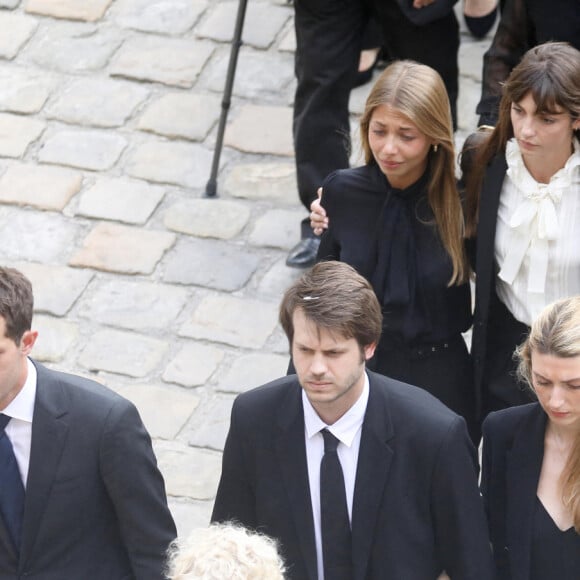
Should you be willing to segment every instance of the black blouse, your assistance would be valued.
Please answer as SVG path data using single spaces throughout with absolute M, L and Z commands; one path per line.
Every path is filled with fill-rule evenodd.
M 566 580 L 577 580 L 580 576 L 580 537 L 573 528 L 563 531 L 558 528 L 546 510 L 541 501 L 537 498 L 533 522 L 532 559 L 530 580 L 545 580 L 549 579 Z
M 323 185 L 322 204 L 329 218 L 329 228 L 323 235 L 317 260 L 339 260 L 351 265 L 371 282 L 382 305 L 384 320 L 383 340 L 386 335 L 410 345 L 445 341 L 467 330 L 471 324 L 471 304 L 469 283 L 447 287 L 452 274 L 452 263 L 440 240 L 426 193 L 428 172 L 407 189 L 401 190 L 392 187 L 375 162 L 361 167 L 336 171 L 327 177 Z

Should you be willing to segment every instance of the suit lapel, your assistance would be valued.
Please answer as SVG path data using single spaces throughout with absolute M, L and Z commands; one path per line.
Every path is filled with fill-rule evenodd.
M 61 387 L 48 370 L 41 365 L 35 363 L 37 371 L 37 388 L 32 427 L 32 435 L 30 460 L 26 491 L 22 545 L 21 549 L 20 568 L 24 565 L 31 554 L 39 527 L 49 498 L 51 488 L 63 449 L 69 425 L 63 420 L 67 412 L 66 407 L 66 399 Z
M 292 517 L 295 527 L 297 541 L 300 547 L 308 574 L 308 580 L 317 580 L 317 565 L 313 518 L 306 457 L 304 420 L 301 397 L 301 388 L 296 380 L 296 388 L 290 390 L 279 412 L 279 426 L 280 430 L 276 442 L 276 450 L 281 471 L 288 496 L 291 510 L 288 517 Z
M 362 429 L 353 502 L 352 531 L 354 570 L 354 580 L 366 579 L 368 564 L 375 535 L 374 531 L 381 504 L 384 491 L 394 453 L 388 442 L 394 435 L 392 424 L 386 398 L 375 385 L 375 375 L 369 371 L 370 393 Z
M 476 267 L 478 284 L 483 296 L 487 297 L 488 301 L 490 294 L 488 290 L 492 282 L 494 263 L 496 226 L 500 195 L 507 167 L 504 155 L 498 155 L 493 160 L 485 175 L 482 187 L 480 199 L 479 221 L 477 232 L 477 250 Z M 489 305 L 487 302 L 484 309 L 486 314 Z
M 510 551 L 510 558 L 513 578 L 529 578 L 530 570 L 531 546 L 534 509 L 536 505 L 537 489 L 543 458 L 544 438 L 546 423 L 546 417 L 538 404 L 533 413 L 527 421 L 523 422 L 515 435 L 512 448 L 507 454 L 506 495 L 507 512 L 506 516 L 507 540 Z

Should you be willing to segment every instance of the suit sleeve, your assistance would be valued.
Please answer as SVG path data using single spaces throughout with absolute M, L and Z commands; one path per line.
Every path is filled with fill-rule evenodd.
M 222 458 L 222 472 L 211 518 L 211 522 L 235 521 L 251 529 L 256 527 L 255 493 L 249 473 L 250 465 L 249 460 L 244 452 L 244 433 L 239 424 L 238 416 L 239 408 L 239 400 L 235 400 L 232 410 L 230 428 L 226 441 Z
M 501 578 L 504 574 L 509 575 L 509 559 L 505 549 L 506 539 L 504 526 L 506 509 L 505 496 L 505 475 L 507 467 L 505 461 L 505 444 L 499 442 L 503 437 L 500 423 L 497 419 L 497 413 L 491 413 L 484 421 L 482 426 L 483 438 L 481 487 L 486 515 L 488 520 L 494 561 Z
M 176 536 L 176 529 L 167 504 L 164 482 L 158 467 L 149 436 L 134 405 L 124 400 L 119 400 L 112 408 L 105 422 L 100 451 L 100 466 L 103 480 L 117 516 L 120 530 L 132 568 L 135 580 L 159 580 L 164 577 L 163 573 L 168 545 Z
M 457 417 L 441 442 L 433 474 L 431 500 L 434 521 L 435 539 L 442 566 L 452 580 L 489 580 L 493 579 L 492 560 L 486 521 L 477 481 L 478 469 L 476 452 L 469 438 L 463 418 Z

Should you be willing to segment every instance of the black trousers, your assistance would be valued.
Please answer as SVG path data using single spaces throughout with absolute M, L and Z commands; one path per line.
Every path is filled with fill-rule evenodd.
M 535 395 L 529 386 L 521 382 L 517 376 L 518 361 L 514 355 L 516 349 L 526 338 L 530 330 L 527 326 L 516 320 L 499 299 L 495 298 L 494 305 L 488 320 L 488 324 L 485 359 L 482 384 L 483 418 L 490 412 L 513 406 L 526 404 L 535 400 Z
M 448 16 L 422 27 L 415 26 L 404 16 L 395 0 L 294 0 L 297 44 L 295 62 L 297 85 L 294 106 L 293 131 L 299 196 L 304 206 L 308 209 L 325 177 L 334 170 L 349 167 L 350 133 L 348 103 L 352 84 L 357 70 L 363 35 L 369 18 L 374 14 L 382 27 L 383 43 L 391 58 L 408 58 L 431 66 L 441 74 L 449 94 L 454 120 L 458 90 L 458 69 L 459 27 L 453 10 Z M 309 235 L 309 228 L 303 228 L 302 235 Z

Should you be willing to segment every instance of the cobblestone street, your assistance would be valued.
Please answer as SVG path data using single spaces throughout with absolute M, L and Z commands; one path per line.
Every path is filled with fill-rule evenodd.
M 40 333 L 33 355 L 53 368 L 91 377 L 135 401 L 152 436 L 180 534 L 208 522 L 217 483 L 231 404 L 236 394 L 286 373 L 287 343 L 277 323 L 277 306 L 283 290 L 301 272 L 285 267 L 286 252 L 299 240 L 299 222 L 305 214 L 296 191 L 291 133 L 294 35 L 292 7 L 282 0 L 249 1 L 220 170 L 216 200 L 203 197 L 210 170 L 238 2 L 227 0 L 0 0 L 0 209 L 0 262 L 21 269 L 32 280 L 36 295 L 35 326 Z M 458 143 L 475 128 L 482 55 L 490 40 L 476 41 L 462 31 Z M 352 92 L 353 131 L 370 85 Z

